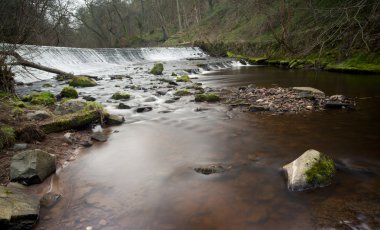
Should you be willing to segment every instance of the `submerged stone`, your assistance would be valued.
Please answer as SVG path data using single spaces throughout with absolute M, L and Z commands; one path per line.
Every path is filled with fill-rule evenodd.
M 194 167 L 194 171 L 201 174 L 208 175 L 217 173 L 221 173 L 227 170 L 226 169 L 226 168 L 221 165 L 217 165 L 214 164 L 210 165 L 202 166 L 195 168 Z

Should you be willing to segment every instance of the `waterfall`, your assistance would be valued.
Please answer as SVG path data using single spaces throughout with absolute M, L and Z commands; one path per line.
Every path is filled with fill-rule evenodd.
M 138 64 L 157 62 L 174 61 L 189 58 L 200 58 L 208 56 L 199 47 L 172 47 L 138 48 L 100 48 L 96 49 L 80 48 L 35 46 L 23 45 L 16 49 L 17 53 L 27 60 L 46 66 L 54 68 L 77 75 L 91 75 L 95 76 L 121 74 L 125 74 L 131 71 L 133 65 Z M 13 69 L 16 81 L 30 82 L 47 79 L 54 77 L 56 75 L 29 68 L 25 68 L 20 66 L 15 66 Z

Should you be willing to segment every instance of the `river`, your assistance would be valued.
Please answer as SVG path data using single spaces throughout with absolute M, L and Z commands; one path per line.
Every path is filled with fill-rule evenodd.
M 199 83 L 216 88 L 253 84 L 257 86 L 271 87 L 310 86 L 320 89 L 328 95 L 343 94 L 356 99 L 357 110 L 338 110 L 301 114 L 276 115 L 248 113 L 228 110 L 225 106 L 217 104 L 196 104 L 185 99 L 174 104 L 142 115 L 126 113 L 127 124 L 113 128 L 108 142 L 80 151 L 79 159 L 71 163 L 52 178 L 55 189 L 64 195 L 54 208 L 41 210 L 41 218 L 36 229 L 123 229 L 307 229 L 326 228 L 349 229 L 380 229 L 380 76 L 355 75 L 299 70 L 285 70 L 277 68 L 255 66 L 251 67 L 236 67 L 197 75 Z M 287 190 L 285 178 L 280 169 L 310 148 L 319 150 L 348 165 L 352 170 L 338 171 L 333 184 L 327 187 L 311 191 L 291 192 Z M 221 163 L 230 169 L 220 174 L 205 175 L 196 173 L 192 168 L 212 163 Z M 196 107 L 208 108 L 199 112 Z M 170 109 L 169 113 L 161 112 Z

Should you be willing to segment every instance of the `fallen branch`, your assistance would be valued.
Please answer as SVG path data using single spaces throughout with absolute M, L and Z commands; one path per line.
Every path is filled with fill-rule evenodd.
M 23 58 L 21 55 L 14 51 L 2 51 L 0 54 L 2 56 L 13 56 L 16 60 L 16 62 L 11 64 L 12 65 L 19 65 L 36 69 L 60 75 L 72 75 L 72 74 L 62 71 L 61 70 L 45 66 L 29 61 Z

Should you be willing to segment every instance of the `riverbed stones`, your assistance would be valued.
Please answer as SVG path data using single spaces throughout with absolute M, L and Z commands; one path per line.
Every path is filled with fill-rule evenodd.
M 120 125 L 124 123 L 125 121 L 124 117 L 123 116 L 115 115 L 109 115 L 107 118 L 106 123 L 109 125 Z
M 217 173 L 221 173 L 225 171 L 226 171 L 226 169 L 223 165 L 217 164 L 209 164 L 211 165 L 207 165 L 194 168 L 194 171 L 201 174 L 208 175 Z
M 117 108 L 123 110 L 131 109 L 131 107 L 130 106 L 123 103 L 119 103 Z
M 27 113 L 26 115 L 29 120 L 35 120 L 39 121 L 44 120 L 50 118 L 51 115 L 46 111 L 42 110 L 38 110 L 38 111 Z
M 335 166 L 332 160 L 325 155 L 320 152 L 316 150 L 310 149 L 305 152 L 298 158 L 292 162 L 282 167 L 287 178 L 287 185 L 289 190 L 294 191 L 303 191 L 303 190 L 326 186 L 330 184 L 333 176 L 335 172 Z
M 50 175 L 55 172 L 56 168 L 56 163 L 55 165 L 56 157 L 48 153 L 38 149 L 33 150 L 27 150 L 19 153 L 12 157 L 10 171 L 10 175 L 11 181 L 16 181 L 26 185 L 36 184 L 41 182 Z
M 153 108 L 148 106 L 143 106 L 145 107 L 140 107 L 136 109 L 137 114 L 138 113 L 141 113 L 148 112 L 153 110 Z
M 95 132 L 91 134 L 91 138 L 96 141 L 101 142 L 106 142 L 108 139 L 107 135 L 102 132 Z
M 81 99 L 72 99 L 74 100 L 69 100 L 61 103 L 57 106 L 54 112 L 57 115 L 63 115 L 78 112 L 82 110 L 83 110 L 86 105 L 86 101 Z
M 304 92 L 312 93 L 313 94 L 324 95 L 326 94 L 322 91 L 318 89 L 310 87 L 293 87 L 292 89 L 297 91 Z
M 49 208 L 53 207 L 59 200 L 60 199 L 62 195 L 54 192 L 48 192 L 40 199 L 40 203 L 42 207 Z
M 38 197 L 31 194 L 28 194 L 22 189 L 10 187 L 6 187 L 0 186 L 0 229 L 25 230 L 34 228 L 33 227 L 36 223 L 38 219 L 39 215 L 40 206 Z

